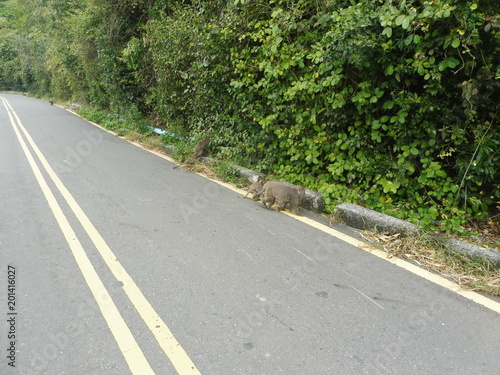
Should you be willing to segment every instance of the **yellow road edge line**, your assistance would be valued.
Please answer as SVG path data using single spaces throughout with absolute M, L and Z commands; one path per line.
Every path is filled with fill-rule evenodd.
M 22 148 L 38 183 L 68 244 L 85 280 L 91 291 L 97 304 L 117 343 L 132 373 L 138 375 L 146 374 L 151 375 L 155 374 L 144 355 L 100 278 L 95 270 L 80 242 L 42 174 L 15 124 L 12 112 L 18 121 L 17 116 L 6 100 L 2 97 L 12 126 Z
M 325 225 L 304 217 L 291 214 L 287 212 L 281 212 L 308 225 L 313 227 L 354 246 L 419 276 L 433 283 L 443 287 L 500 314 L 500 303 L 473 291 L 467 290 L 454 282 L 433 273 L 402 259 L 395 257 L 389 258 L 387 253 Z M 227 183 L 213 179 L 197 172 L 193 172 L 204 178 L 216 183 L 219 185 L 243 195 L 247 192 L 237 188 Z M 161 153 L 146 148 L 138 143 L 130 141 L 120 136 L 125 141 L 173 163 L 177 164 L 173 159 Z M 99 125 L 85 119 L 81 116 L 77 115 L 89 123 L 111 134 L 116 134 Z
M 196 375 L 201 374 L 180 344 L 176 339 L 171 331 L 154 309 L 114 254 L 105 241 L 71 194 L 56 174 L 19 120 L 15 112 L 13 112 L 20 124 L 20 127 L 28 141 L 37 155 L 48 174 L 78 219 L 116 279 L 122 282 L 124 291 L 150 330 L 154 335 L 160 346 L 169 359 L 176 370 L 181 375 Z

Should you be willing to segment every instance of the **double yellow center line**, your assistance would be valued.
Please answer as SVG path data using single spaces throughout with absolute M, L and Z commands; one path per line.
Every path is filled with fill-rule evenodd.
M 155 374 L 100 278 L 48 185 L 21 134 L 21 131 L 33 150 L 44 169 L 59 191 L 85 230 L 116 279 L 122 282 L 124 291 L 158 342 L 161 348 L 167 356 L 179 375 L 196 375 L 200 373 L 187 354 L 177 341 L 168 327 L 154 309 L 119 261 L 95 227 L 70 193 L 58 177 L 28 133 L 10 104 L 4 97 L 0 97 L 7 111 L 11 124 L 39 185 L 85 279 L 133 375 L 151 375 Z

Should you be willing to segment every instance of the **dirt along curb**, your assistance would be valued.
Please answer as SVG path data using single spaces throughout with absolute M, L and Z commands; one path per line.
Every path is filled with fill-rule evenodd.
M 346 225 L 363 230 L 374 230 L 380 232 L 387 232 L 391 234 L 401 233 L 402 235 L 409 236 L 419 233 L 423 233 L 423 230 L 418 226 L 390 216 L 359 206 L 349 203 L 343 203 L 335 207 L 335 213 L 343 220 Z M 442 244 L 448 249 L 452 251 L 468 257 L 472 259 L 477 258 L 485 258 L 496 268 L 500 269 L 500 252 L 489 248 L 482 247 L 464 242 L 453 238 L 449 238 L 442 235 L 432 235 L 433 239 Z

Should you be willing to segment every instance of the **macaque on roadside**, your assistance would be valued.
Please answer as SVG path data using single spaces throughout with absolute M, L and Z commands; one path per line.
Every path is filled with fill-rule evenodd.
M 248 189 L 247 194 L 243 197 L 246 198 L 250 192 L 251 194 L 252 192 L 252 199 L 254 200 L 258 200 L 263 190 L 263 187 L 266 182 L 265 180 L 261 180 L 251 184 Z
M 207 151 L 210 140 L 210 138 L 206 137 L 198 142 L 195 147 L 193 154 L 193 158 L 196 159 L 197 159 L 204 155 L 206 152 Z
M 260 199 L 263 204 L 269 209 L 277 200 L 279 202 L 278 207 L 278 211 L 284 209 L 286 204 L 290 202 L 290 208 L 295 214 L 300 215 L 299 210 L 299 205 L 300 201 L 305 195 L 305 188 L 301 186 L 290 186 L 277 183 L 277 182 L 270 181 L 266 182 L 260 195 Z
M 203 156 L 206 152 L 210 141 L 210 137 L 206 137 L 199 141 L 196 145 L 193 152 L 192 156 L 191 156 L 186 159 L 184 163 L 187 165 L 191 165 L 195 164 L 196 160 Z M 176 169 L 181 165 L 177 165 L 172 168 Z

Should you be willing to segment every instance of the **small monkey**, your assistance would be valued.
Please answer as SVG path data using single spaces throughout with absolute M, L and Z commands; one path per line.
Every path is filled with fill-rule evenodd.
M 193 158 L 196 159 L 197 159 L 204 155 L 206 152 L 207 151 L 210 140 L 210 138 L 206 137 L 198 142 L 195 147 L 193 154 Z
M 262 180 L 252 183 L 248 189 L 247 194 L 243 197 L 246 198 L 250 192 L 253 196 L 252 199 L 256 201 L 258 200 L 263 190 L 263 187 L 266 182 L 265 180 Z
M 188 157 L 185 161 L 185 165 L 190 165 L 194 164 L 196 160 L 203 156 L 206 152 L 207 151 L 210 140 L 210 138 L 206 137 L 199 141 L 196 145 L 194 149 L 194 151 L 191 157 Z M 177 168 L 181 165 L 177 165 L 172 168 L 175 169 Z
M 279 201 L 278 212 L 284 209 L 286 204 L 290 202 L 291 209 L 295 214 L 300 215 L 298 206 L 301 200 L 305 195 L 305 188 L 301 186 L 293 186 L 283 185 L 276 182 L 270 181 L 265 184 L 262 191 L 260 201 L 267 207 L 265 208 L 270 208 L 274 204 L 276 200 Z

